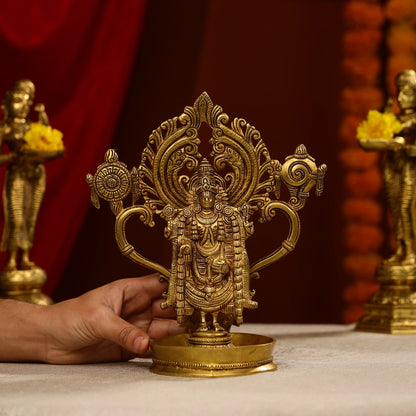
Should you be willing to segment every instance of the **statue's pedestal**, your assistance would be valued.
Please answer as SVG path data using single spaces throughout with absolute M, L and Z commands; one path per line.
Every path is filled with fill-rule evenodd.
M 356 330 L 360 331 L 384 333 L 395 334 L 416 334 L 416 265 L 396 265 L 382 264 L 377 268 L 376 277 L 382 286 L 371 298 L 366 307 L 366 313 L 357 323 Z
M 18 300 L 41 305 L 48 305 L 53 304 L 53 300 L 43 293 L 42 293 L 41 289 L 47 279 L 45 271 L 37 267 L 28 270 L 3 271 L 0 275 L 0 297 Z
M 218 377 L 248 375 L 260 372 L 276 370 L 272 354 L 275 342 L 273 338 L 260 335 L 237 333 L 231 333 L 231 343 L 224 345 L 207 344 L 199 345 L 189 345 L 189 334 L 183 334 L 159 339 L 152 342 L 153 359 L 152 372 L 165 375 L 195 377 Z

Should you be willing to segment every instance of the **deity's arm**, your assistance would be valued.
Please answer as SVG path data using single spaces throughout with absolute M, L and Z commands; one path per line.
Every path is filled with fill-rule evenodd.
M 416 145 L 414 144 L 410 145 L 408 145 L 406 146 L 406 150 L 407 156 L 412 157 L 416 157 Z
M 6 163 L 12 162 L 15 158 L 15 154 L 12 152 L 4 154 L 0 154 L 0 165 L 2 165 Z
M 6 124 L 2 123 L 0 125 L 0 165 L 13 161 L 15 157 L 15 153 L 14 152 L 6 153 L 4 155 L 1 144 L 3 143 L 3 138 L 5 135 L 10 129 Z
M 37 104 L 34 108 L 34 109 L 38 114 L 38 122 L 41 124 L 48 126 L 50 125 L 49 123 L 49 119 L 46 113 L 44 104 Z
M 402 122 L 403 129 L 401 133 L 401 135 L 403 135 L 406 140 L 407 145 L 406 146 L 406 152 L 407 156 L 412 157 L 416 157 L 416 117 L 412 117 Z
M 35 150 L 26 148 L 22 148 L 20 152 L 20 156 L 24 158 L 24 160 L 30 163 L 42 163 L 47 161 L 56 159 L 56 158 L 64 156 L 65 152 L 65 149 L 53 150 Z
M 406 143 L 405 139 L 401 136 L 397 136 L 392 139 L 357 139 L 359 145 L 363 149 L 367 151 L 397 151 L 404 148 Z

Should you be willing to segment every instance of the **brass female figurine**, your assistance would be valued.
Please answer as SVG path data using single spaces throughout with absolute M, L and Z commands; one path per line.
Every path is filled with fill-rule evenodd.
M 398 115 L 398 119 L 402 125 L 402 130 L 399 137 L 394 138 L 391 147 L 387 152 L 384 168 L 384 182 L 390 209 L 393 217 L 397 249 L 394 255 L 385 262 L 392 264 L 412 265 L 416 263 L 415 244 L 416 238 L 415 233 L 416 229 L 415 218 L 416 179 L 416 73 L 412 70 L 407 70 L 399 73 L 396 78 L 397 92 L 397 100 L 401 110 Z
M 366 314 L 359 322 L 357 328 L 365 331 L 396 333 L 416 333 L 416 255 L 415 251 L 416 233 L 415 203 L 416 199 L 416 72 L 412 70 L 406 70 L 399 73 L 396 78 L 397 94 L 397 99 L 400 109 L 397 118 L 401 125 L 401 132 L 393 138 L 365 139 L 358 139 L 360 146 L 366 150 L 377 150 L 386 152 L 384 167 L 384 182 L 388 203 L 393 219 L 394 231 L 397 247 L 395 253 L 377 268 L 377 278 L 381 284 L 381 289 L 373 295 L 366 307 Z
M 46 280 L 45 273 L 34 264 L 29 258 L 29 252 L 33 245 L 33 239 L 36 221 L 45 189 L 45 169 L 42 162 L 63 156 L 65 149 L 55 150 L 37 150 L 29 146 L 25 138 L 26 133 L 31 129 L 31 122 L 29 118 L 29 113 L 33 103 L 35 88 L 34 84 L 29 80 L 21 80 L 16 82 L 13 88 L 6 93 L 2 103 L 3 120 L 0 124 L 0 140 L 6 144 L 11 152 L 0 155 L 0 165 L 9 162 L 7 169 L 3 193 L 3 200 L 5 219 L 5 225 L 0 249 L 7 251 L 8 255 L 7 263 L 0 277 L 0 294 L 7 297 L 11 297 L 38 303 L 49 303 L 52 301 L 40 292 L 40 287 Z M 49 127 L 49 122 L 43 104 L 38 104 L 34 110 L 38 112 L 39 124 Z

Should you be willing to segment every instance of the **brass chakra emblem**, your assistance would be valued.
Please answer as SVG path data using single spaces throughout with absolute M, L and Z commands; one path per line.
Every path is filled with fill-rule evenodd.
M 129 171 L 113 150 L 107 150 L 104 163 L 99 166 L 95 175 L 87 174 L 87 181 L 91 189 L 91 201 L 96 208 L 100 207 L 99 198 L 108 201 L 116 219 L 115 230 L 116 240 L 122 253 L 138 264 L 157 271 L 170 283 L 161 308 L 175 307 L 178 323 L 188 328 L 188 334 L 164 338 L 153 342 L 153 360 L 152 371 L 162 374 L 198 376 L 222 376 L 246 374 L 276 369 L 272 357 L 274 340 L 265 336 L 246 334 L 230 334 L 230 326 L 243 324 L 243 309 L 255 309 L 259 305 L 253 299 L 254 291 L 250 289 L 250 280 L 258 275 L 259 270 L 276 261 L 294 249 L 300 233 L 300 221 L 297 212 L 304 206 L 310 190 L 315 186 L 317 195 L 322 194 L 326 165 L 317 166 L 303 144 L 297 147 L 294 155 L 287 157 L 283 164 L 271 158 L 258 130 L 241 118 L 235 118 L 228 127 L 229 118 L 218 104 L 214 106 L 207 93 L 203 93 L 191 107 L 187 106 L 181 116 L 167 120 L 152 132 L 142 153 L 140 166 Z M 153 226 L 156 215 L 166 221 L 165 236 L 172 243 L 172 262 L 169 269 L 141 255 L 127 240 L 125 229 L 128 220 L 136 214 L 145 225 Z M 255 214 L 260 222 L 269 222 L 278 211 L 284 213 L 289 223 L 289 235 L 274 252 L 250 265 L 245 242 L 254 233 L 252 218 Z M 212 130 L 210 162 L 198 153 L 200 141 L 197 132 L 204 121 Z M 289 202 L 280 201 L 280 190 L 282 183 L 289 189 Z M 124 207 L 123 200 L 131 194 L 131 206 Z

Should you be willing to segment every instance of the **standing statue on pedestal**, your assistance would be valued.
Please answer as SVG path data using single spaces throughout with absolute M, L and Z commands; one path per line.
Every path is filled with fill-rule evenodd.
M 188 334 L 167 338 L 158 345 L 152 344 L 154 356 L 152 371 L 162 374 L 187 375 L 209 377 L 249 374 L 276 369 L 271 354 L 273 342 L 270 338 L 249 334 L 231 334 L 230 326 L 243 324 L 243 309 L 255 309 L 258 305 L 250 288 L 250 280 L 259 277 L 258 271 L 277 261 L 294 249 L 300 233 L 300 220 L 297 212 L 303 208 L 314 186 L 318 195 L 322 194 L 326 165 L 317 166 L 304 145 L 297 146 L 294 154 L 286 157 L 282 165 L 278 160 L 272 159 L 259 131 L 242 118 L 235 118 L 228 126 L 229 118 L 220 106 L 213 104 L 207 93 L 202 93 L 192 106 L 186 106 L 182 115 L 167 120 L 152 132 L 142 153 L 139 166 L 129 170 L 113 149 L 108 150 L 94 175 L 88 174 L 86 178 L 91 190 L 91 201 L 96 208 L 100 208 L 100 198 L 109 202 L 111 209 L 116 216 L 115 229 L 116 240 L 122 253 L 138 264 L 157 271 L 169 282 L 168 291 L 163 293 L 162 310 L 171 307 L 176 310 L 178 323 L 188 328 Z M 133 216 L 152 228 L 158 216 L 166 221 L 165 236 L 172 244 L 172 257 L 169 269 L 143 256 L 127 239 L 126 226 Z M 271 221 L 277 212 L 284 215 L 288 223 L 287 237 L 276 244 L 278 248 L 259 260 L 250 263 L 246 248 L 246 240 L 253 234 L 254 228 L 251 218 L 263 223 Z M 211 130 L 209 161 L 199 153 L 199 130 L 204 122 Z M 286 185 L 288 202 L 280 200 L 281 185 Z M 131 203 L 125 207 L 126 198 L 132 196 Z
M 416 231 L 415 205 L 416 199 L 416 73 L 412 70 L 406 70 L 399 73 L 396 78 L 397 96 L 400 111 L 396 118 L 388 108 L 384 114 L 373 111 L 369 113 L 368 121 L 364 122 L 357 130 L 357 136 L 360 146 L 366 150 L 386 151 L 386 155 L 383 172 L 385 189 L 389 206 L 393 219 L 394 232 L 397 245 L 395 253 L 378 267 L 376 276 L 381 284 L 381 289 L 373 295 L 366 307 L 366 314 L 359 322 L 357 328 L 364 331 L 395 333 L 416 333 L 416 255 L 415 251 Z M 378 132 L 378 137 L 374 137 L 374 132 Z
M 64 155 L 64 150 L 61 133 L 51 128 L 43 105 L 39 104 L 35 106 L 39 119 L 37 123 L 31 123 L 29 113 L 33 103 L 35 88 L 33 83 L 29 80 L 22 80 L 16 82 L 13 88 L 6 93 L 2 103 L 3 120 L 0 124 L 0 142 L 6 144 L 10 152 L 5 154 L 0 154 L 0 164 L 8 163 L 3 193 L 3 199 L 5 223 L 1 245 L 1 249 L 8 252 L 7 264 L 0 276 L 0 296 L 13 298 L 41 304 L 48 304 L 53 302 L 39 290 L 46 281 L 46 273 L 29 260 L 29 253 L 33 245 L 34 231 L 39 210 L 45 189 L 46 182 L 45 169 L 42 163 Z

